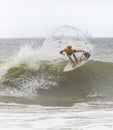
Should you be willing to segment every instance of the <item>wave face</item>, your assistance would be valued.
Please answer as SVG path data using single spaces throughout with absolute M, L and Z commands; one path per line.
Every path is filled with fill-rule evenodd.
M 112 46 L 113 39 L 109 38 L 91 38 L 87 40 L 80 35 L 79 39 L 75 37 L 68 37 L 63 35 L 63 37 L 59 37 L 58 32 L 56 37 L 52 37 L 45 39 L 4 39 L 0 40 L 1 45 L 0 50 L 1 55 L 0 56 L 0 102 L 12 102 L 30 104 L 52 105 L 56 105 L 67 106 L 73 105 L 78 102 L 83 102 L 96 101 L 100 100 L 105 101 L 107 100 L 112 101 L 113 89 L 113 72 L 112 74 L 113 66 L 113 59 L 112 61 L 113 54 L 112 52 L 113 48 L 113 44 Z M 86 64 L 79 68 L 73 71 L 65 73 L 64 74 L 63 69 L 68 62 L 68 58 L 59 54 L 59 51 L 63 48 L 68 44 L 72 44 L 73 48 L 79 49 L 83 49 L 87 51 L 91 51 L 91 58 Z M 82 54 L 77 54 L 78 56 Z
M 96 61 L 90 61 L 80 68 L 77 69 L 77 70 L 66 73 L 62 72 L 63 68 L 67 62 L 59 63 L 45 62 L 39 63 L 41 64 L 38 70 L 34 70 L 30 69 L 24 64 L 17 67 L 13 67 L 8 70 L 1 82 L 0 93 L 0 101 L 10 102 L 29 103 L 37 104 L 50 105 L 72 105 L 77 102 L 81 102 L 100 99 L 107 100 L 112 100 L 113 91 L 112 90 L 113 78 L 113 74 L 111 70 L 113 69 L 113 64 L 111 63 Z

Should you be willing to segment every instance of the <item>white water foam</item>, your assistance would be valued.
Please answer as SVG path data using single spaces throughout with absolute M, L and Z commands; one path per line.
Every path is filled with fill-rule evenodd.
M 92 51 L 93 49 L 92 45 L 90 43 L 86 43 L 83 41 L 76 41 L 73 39 L 67 39 L 69 40 L 65 39 L 56 40 L 53 38 L 48 38 L 50 39 L 46 39 L 43 44 L 41 48 L 34 49 L 31 45 L 25 45 L 25 46 L 20 48 L 19 52 L 13 57 L 11 62 L 7 61 L 5 65 L 0 68 L 1 73 L 0 77 L 1 76 L 7 72 L 11 67 L 15 67 L 20 65 L 22 64 L 26 64 L 29 69 L 38 69 L 40 66 L 40 62 L 47 61 L 53 62 L 54 61 L 58 62 L 59 61 L 64 60 L 68 60 L 68 59 L 65 55 L 65 57 L 59 54 L 60 50 L 61 50 L 68 45 L 68 43 L 72 45 L 73 47 L 73 48 L 77 49 L 81 49 L 87 51 Z
M 25 105 L 7 104 L 1 104 L 0 115 L 0 128 L 4 128 L 7 129 L 12 128 L 12 129 L 16 128 L 25 129 L 25 128 L 32 129 L 54 130 L 71 130 L 102 130 L 100 129 L 107 130 L 112 130 L 113 128 L 113 118 L 112 113 L 113 115 L 112 109 L 108 108 L 93 108 L 87 104 L 87 105 L 80 107 L 78 103 L 76 108 L 70 107 L 43 107 L 36 105 Z

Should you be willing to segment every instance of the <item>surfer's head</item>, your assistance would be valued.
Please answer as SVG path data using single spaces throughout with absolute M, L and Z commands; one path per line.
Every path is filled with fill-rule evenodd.
M 70 49 L 73 47 L 70 45 L 68 45 L 67 48 Z

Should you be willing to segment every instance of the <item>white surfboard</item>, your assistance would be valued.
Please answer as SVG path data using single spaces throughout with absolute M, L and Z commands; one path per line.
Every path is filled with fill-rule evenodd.
M 66 72 L 74 70 L 77 68 L 78 68 L 85 64 L 88 60 L 90 56 L 90 53 L 88 58 L 85 57 L 85 59 L 83 55 L 76 59 L 79 59 L 77 60 L 81 62 L 77 63 L 73 68 L 71 63 L 68 63 L 65 67 L 63 71 Z

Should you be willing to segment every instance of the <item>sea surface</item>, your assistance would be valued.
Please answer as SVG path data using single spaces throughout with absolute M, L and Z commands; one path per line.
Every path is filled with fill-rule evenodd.
M 5 129 L 16 129 L 14 128 L 23 129 L 52 130 L 106 130 L 113 130 L 113 38 L 88 38 L 87 40 L 83 38 L 78 39 L 71 37 L 50 37 L 48 38 L 38 38 L 0 39 L 0 130 Z M 75 49 L 82 49 L 91 52 L 91 57 L 87 63 L 81 67 L 73 71 L 67 72 L 63 72 L 63 69 L 69 61 L 67 56 L 60 55 L 59 51 L 64 48 L 67 44 L 71 44 Z M 81 55 L 81 53 L 78 53 L 77 56 Z

